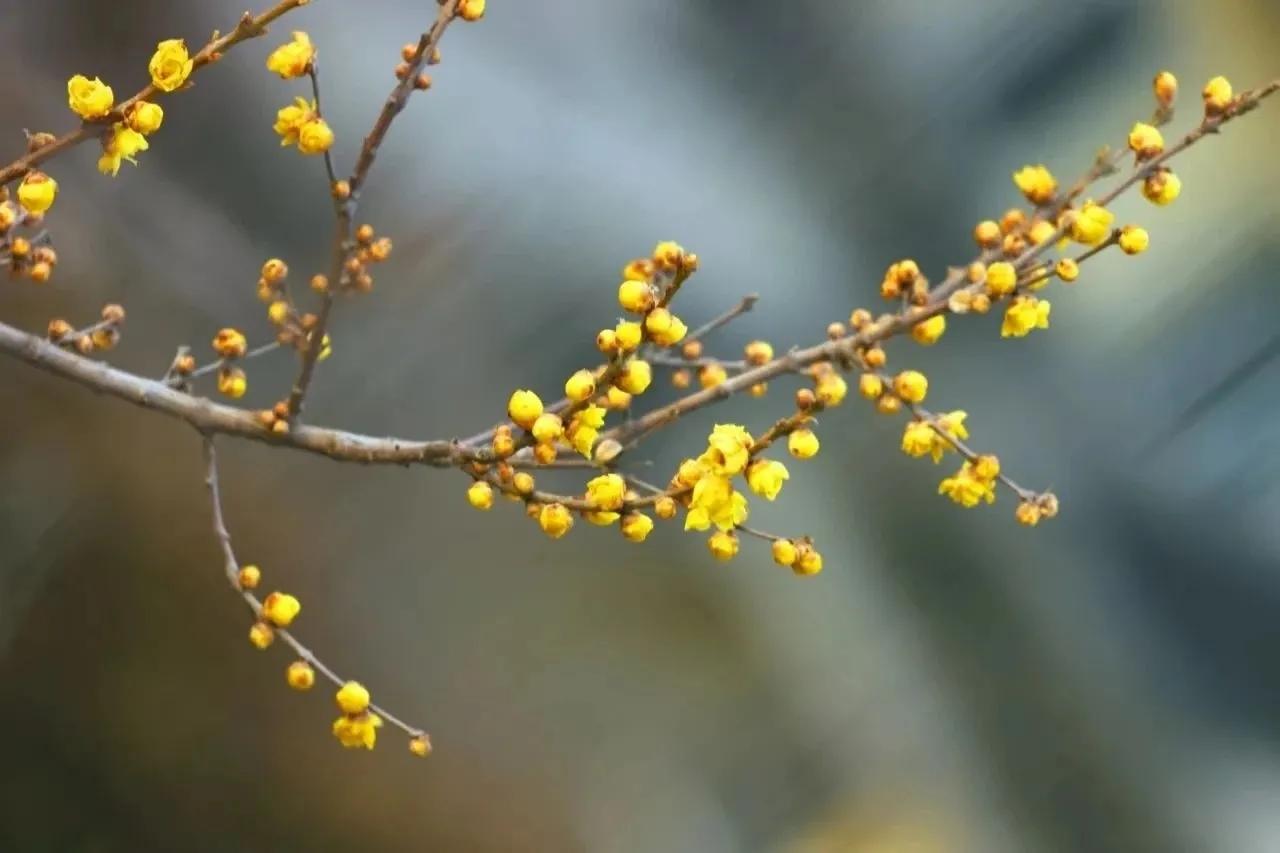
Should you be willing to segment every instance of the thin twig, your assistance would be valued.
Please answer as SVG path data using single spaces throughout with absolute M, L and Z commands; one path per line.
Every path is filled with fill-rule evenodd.
M 252 591 L 242 588 L 239 582 L 240 565 L 236 557 L 225 521 L 220 490 L 216 451 L 212 437 L 205 436 L 203 444 L 206 467 L 205 483 L 210 494 L 213 529 L 223 554 L 224 572 L 233 590 L 239 593 L 256 618 L 262 619 L 263 604 Z M 296 638 L 293 633 L 283 628 L 275 627 L 272 632 L 286 642 L 299 658 L 305 661 L 337 687 L 341 687 L 347 682 Z M 426 734 L 422 729 L 411 726 L 379 705 L 371 703 L 369 707 L 372 712 L 403 731 L 411 737 L 418 737 Z

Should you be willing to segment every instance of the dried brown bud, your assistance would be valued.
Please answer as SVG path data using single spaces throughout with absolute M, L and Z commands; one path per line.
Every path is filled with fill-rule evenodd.
M 102 308 L 101 315 L 102 320 L 116 324 L 120 324 L 124 322 L 126 314 L 125 309 L 119 304 L 111 303 L 106 305 Z
M 795 393 L 795 403 L 798 410 L 803 411 L 807 411 L 813 407 L 816 401 L 816 396 L 813 390 L 809 388 L 799 388 Z

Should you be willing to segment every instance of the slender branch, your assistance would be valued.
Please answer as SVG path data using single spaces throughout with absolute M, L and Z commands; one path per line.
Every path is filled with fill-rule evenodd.
M 698 340 L 713 331 L 728 324 L 738 317 L 750 311 L 759 299 L 759 295 L 753 293 L 745 296 L 733 307 L 699 327 L 688 333 L 684 339 L 684 343 Z
M 0 169 L 0 187 L 19 178 L 32 169 L 62 152 L 89 139 L 100 137 L 115 123 L 120 121 L 129 107 L 139 101 L 156 99 L 168 94 L 153 84 L 149 84 L 136 94 L 115 106 L 111 112 L 99 119 L 84 122 L 77 128 L 63 135 L 52 142 L 20 157 Z M 218 60 L 229 49 L 242 42 L 265 33 L 267 25 L 294 9 L 306 4 L 309 0 L 283 0 L 256 16 L 246 12 L 230 33 L 212 38 L 192 58 L 192 75 L 201 68 Z
M 256 618 L 262 617 L 263 604 L 252 591 L 242 588 L 239 582 L 240 566 L 233 549 L 231 538 L 225 522 L 220 489 L 216 450 L 212 437 L 206 436 L 203 442 L 206 471 L 205 483 L 210 494 L 213 529 L 223 554 L 225 574 L 233 590 L 240 594 Z M 276 627 L 272 630 L 299 656 L 338 688 L 347 682 L 320 659 L 291 632 L 283 628 Z M 371 703 L 369 709 L 380 717 L 413 737 L 425 736 L 425 732 L 421 729 L 411 726 L 379 705 Z
M 315 326 L 309 333 L 298 374 L 287 401 L 289 415 L 295 418 L 300 413 L 320 355 L 334 302 L 334 294 L 339 288 L 347 260 L 352 256 L 352 225 L 358 206 L 360 192 L 368 176 L 378 150 L 394 119 L 404 108 L 415 87 L 416 76 L 435 51 L 446 29 L 455 17 L 460 0 L 445 0 L 440 5 L 435 21 L 421 37 L 414 53 L 407 62 L 407 72 L 392 90 L 364 142 L 354 169 L 347 181 L 349 194 L 345 202 L 338 204 L 333 247 L 333 259 L 330 276 L 331 287 L 325 291 Z

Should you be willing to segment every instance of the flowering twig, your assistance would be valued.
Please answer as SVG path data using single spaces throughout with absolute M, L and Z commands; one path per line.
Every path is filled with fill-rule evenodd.
M 245 576 L 233 548 L 230 534 L 225 521 L 220 491 L 220 482 L 216 451 L 213 439 L 207 435 L 203 441 L 203 450 L 206 463 L 205 483 L 210 496 L 213 528 L 224 558 L 224 571 L 232 589 L 240 594 L 258 622 L 259 629 L 271 631 L 258 636 L 279 636 L 292 649 L 299 659 L 321 674 L 335 686 L 341 688 L 348 683 L 283 626 L 269 624 L 270 614 L 254 591 L 246 586 L 246 581 L 256 586 L 259 576 L 257 572 Z M 368 702 L 368 708 L 384 721 L 390 723 L 403 731 L 413 740 L 419 740 L 429 748 L 426 734 L 422 729 L 411 726 L 379 705 Z M 310 689 L 310 682 L 300 689 Z M 291 671 L 290 683 L 295 684 Z
M 44 144 L 0 168 L 0 187 L 21 177 L 32 169 L 63 151 L 89 139 L 99 137 L 107 131 L 113 122 L 119 122 L 131 105 L 150 100 L 167 93 L 152 82 L 121 103 L 100 119 L 84 122 L 77 128 Z M 268 25 L 292 10 L 307 4 L 310 0 L 283 0 L 256 16 L 246 12 L 229 34 L 213 36 L 192 58 L 192 73 L 199 69 L 220 59 L 225 52 L 241 42 L 264 34 Z

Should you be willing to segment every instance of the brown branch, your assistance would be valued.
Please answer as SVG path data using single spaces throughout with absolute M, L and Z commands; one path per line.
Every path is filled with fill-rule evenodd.
M 52 142 L 22 156 L 0 169 L 0 187 L 21 177 L 32 169 L 62 152 L 89 139 L 100 137 L 115 123 L 121 121 L 128 108 L 138 101 L 153 100 L 168 94 L 153 84 L 149 84 L 136 94 L 115 106 L 111 112 L 99 119 L 84 122 L 77 128 L 63 135 Z M 306 4 L 309 0 L 283 0 L 255 17 L 247 11 L 230 33 L 212 38 L 192 58 L 192 76 L 201 68 L 218 60 L 224 52 L 244 41 L 265 34 L 267 25 L 296 8 Z
M 454 20 L 460 0 L 444 0 L 431 27 L 421 36 L 414 54 L 407 61 L 407 71 L 392 90 L 364 141 L 354 169 L 347 181 L 349 196 L 336 206 L 337 218 L 333 243 L 333 259 L 330 276 L 331 287 L 324 292 L 316 324 L 309 333 L 298 374 L 287 400 L 289 415 L 294 418 L 300 413 L 320 355 L 334 302 L 334 294 L 340 286 L 345 266 L 353 251 L 352 228 L 359 201 L 359 194 L 373 164 L 376 154 L 394 119 L 404 108 L 415 86 L 416 78 L 422 66 L 430 59 L 449 24 Z
M 206 471 L 205 483 L 210 495 L 213 529 L 224 557 L 224 571 L 232 588 L 242 596 L 245 602 L 256 618 L 262 619 L 263 605 L 253 592 L 242 587 L 239 581 L 240 566 L 235 554 L 225 520 L 220 492 L 219 475 L 216 452 L 213 439 L 207 435 L 203 442 Z M 347 681 L 342 678 L 296 638 L 292 632 L 280 627 L 273 627 L 273 633 L 286 642 L 299 658 L 305 661 L 337 687 L 342 687 Z M 380 706 L 370 703 L 370 710 L 386 721 L 399 728 L 413 738 L 425 736 L 425 731 L 409 725 Z

